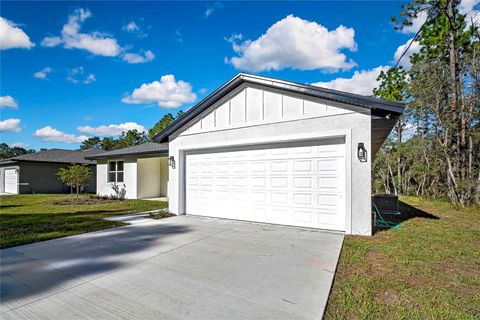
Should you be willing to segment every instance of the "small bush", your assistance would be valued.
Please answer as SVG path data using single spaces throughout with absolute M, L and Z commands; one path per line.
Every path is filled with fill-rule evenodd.
M 116 183 L 111 186 L 115 193 L 115 194 L 109 196 L 110 199 L 119 200 L 124 200 L 126 195 L 126 187 L 124 183 L 121 187 L 119 184 Z

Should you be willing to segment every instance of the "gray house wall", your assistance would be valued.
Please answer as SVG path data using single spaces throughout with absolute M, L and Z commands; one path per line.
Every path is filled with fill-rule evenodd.
M 38 193 L 70 193 L 70 188 L 60 182 L 57 176 L 58 170 L 63 167 L 67 167 L 71 164 L 48 163 L 44 162 L 20 162 L 15 165 L 19 168 L 19 194 Z M 84 192 L 91 193 L 96 193 L 96 165 L 89 165 L 92 172 L 92 175 L 88 184 L 84 189 Z

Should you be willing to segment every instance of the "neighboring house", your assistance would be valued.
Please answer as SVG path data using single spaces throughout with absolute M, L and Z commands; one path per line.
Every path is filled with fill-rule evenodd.
M 102 195 L 110 195 L 115 194 L 112 186 L 116 184 L 121 188 L 126 188 L 126 198 L 133 199 L 155 198 L 167 196 L 168 169 L 167 161 L 168 155 L 168 144 L 148 143 L 143 144 L 113 151 L 100 153 L 88 158 L 97 160 L 97 194 Z
M 70 193 L 70 188 L 61 182 L 58 178 L 57 174 L 59 169 L 74 164 L 86 164 L 92 169 L 92 177 L 89 183 L 83 188 L 83 192 L 96 193 L 96 161 L 85 159 L 85 156 L 91 156 L 104 151 L 99 149 L 77 150 L 51 149 L 49 150 L 43 150 L 35 153 L 18 156 L 7 159 L 0 160 L 0 193 L 20 194 L 31 193 Z
M 99 159 L 97 182 L 99 194 L 111 193 L 111 184 L 116 181 L 125 185 L 128 198 L 155 197 L 165 195 L 165 184 L 168 179 L 169 210 L 176 214 L 188 214 L 335 230 L 353 234 L 370 235 L 372 230 L 371 191 L 371 162 L 403 111 L 403 104 L 302 84 L 246 74 L 239 74 L 201 101 L 154 138 L 156 143 L 149 143 L 144 150 L 140 146 L 101 154 L 90 159 Z

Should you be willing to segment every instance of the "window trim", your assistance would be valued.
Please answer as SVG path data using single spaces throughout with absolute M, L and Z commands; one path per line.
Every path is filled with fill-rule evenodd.
M 125 177 L 125 161 L 123 160 L 110 160 L 108 161 L 107 162 L 107 183 L 113 184 L 116 183 L 124 183 Z M 123 164 L 123 170 L 118 170 L 118 162 L 122 162 Z M 110 173 L 114 173 L 115 174 L 115 178 L 114 181 L 110 181 Z M 111 163 L 115 163 L 115 170 L 113 171 L 110 170 L 110 165 Z M 123 176 L 122 181 L 118 181 L 118 175 L 120 172 Z

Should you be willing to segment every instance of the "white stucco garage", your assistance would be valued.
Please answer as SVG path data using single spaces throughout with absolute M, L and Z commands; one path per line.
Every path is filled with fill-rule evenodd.
M 371 159 L 390 132 L 403 109 L 402 105 L 373 98 L 274 79 L 245 74 L 239 74 L 206 98 L 156 137 L 156 142 L 169 144 L 169 156 L 174 165 L 169 170 L 168 194 L 170 211 L 177 214 L 191 214 L 334 230 L 354 234 L 370 235 L 372 231 L 371 204 Z M 364 153 L 364 157 L 359 157 L 359 148 Z
M 104 169 L 98 168 L 97 184 L 99 191 L 111 189 L 106 182 L 108 162 L 117 159 L 123 153 L 130 157 L 122 165 L 122 175 L 131 180 L 131 190 L 126 191 L 129 198 L 143 198 L 138 185 L 143 184 L 153 188 L 153 184 L 168 180 L 169 210 L 175 214 L 186 214 L 333 230 L 353 234 L 370 235 L 372 231 L 371 196 L 371 162 L 403 111 L 403 105 L 374 98 L 302 84 L 247 74 L 239 74 L 216 90 L 157 135 L 149 146 L 152 150 L 148 156 L 161 156 L 168 165 L 168 173 L 159 171 L 159 176 L 149 176 L 138 169 L 144 154 L 132 152 L 129 148 L 99 155 L 106 161 L 96 158 Z

